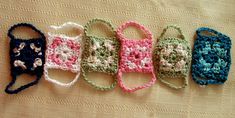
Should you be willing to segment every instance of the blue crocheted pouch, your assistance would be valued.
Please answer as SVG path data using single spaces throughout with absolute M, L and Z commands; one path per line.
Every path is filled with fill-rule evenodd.
M 217 84 L 223 84 L 227 79 L 231 63 L 231 57 L 230 53 L 231 45 L 231 41 L 229 37 L 221 33 L 209 28 L 202 27 L 202 28 L 197 29 L 196 33 L 197 37 L 194 45 L 194 49 L 192 55 L 192 77 L 195 82 L 200 85 Z
M 7 86 L 5 90 L 6 93 L 11 94 L 15 94 L 33 85 L 37 84 L 43 73 L 43 67 L 45 60 L 45 45 L 46 43 L 44 34 L 33 26 L 33 25 L 25 23 L 21 23 L 15 25 L 10 28 L 8 32 L 8 36 L 10 39 L 10 58 L 11 72 L 12 80 Z M 27 39 L 23 39 L 17 38 L 12 34 L 18 27 L 23 27 L 30 28 L 38 34 L 40 36 L 37 38 Z M 10 86 L 11 87 L 15 84 L 17 76 L 22 74 L 25 73 L 32 75 L 36 75 L 36 79 L 34 81 L 20 87 L 14 90 L 10 90 Z

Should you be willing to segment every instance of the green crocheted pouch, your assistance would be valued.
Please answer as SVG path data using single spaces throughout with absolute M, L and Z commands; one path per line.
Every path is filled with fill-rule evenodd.
M 85 48 L 83 53 L 82 70 L 84 80 L 85 80 L 94 87 L 99 90 L 108 90 L 113 89 L 116 85 L 116 76 L 118 67 L 119 55 L 119 48 L 120 44 L 117 38 L 116 37 L 116 33 L 111 23 L 101 19 L 93 19 L 87 23 L 84 28 L 85 38 Z M 106 73 L 112 75 L 114 79 L 114 83 L 109 86 L 100 86 L 95 83 L 87 78 L 86 76 L 88 72 L 99 72 Z M 112 32 L 112 36 L 110 37 L 100 37 L 87 33 L 91 30 L 91 26 L 96 23 L 101 23 L 108 26 L 111 30 Z
M 163 31 L 159 39 L 155 49 L 155 67 L 157 74 L 158 79 L 163 83 L 172 88 L 177 89 L 183 88 L 188 85 L 188 80 L 187 78 L 191 61 L 191 49 L 189 44 L 179 27 L 174 25 L 168 25 Z M 180 38 L 174 37 L 170 37 L 164 38 L 164 36 L 168 28 L 173 28 L 177 30 L 180 34 Z M 178 86 L 168 80 L 166 80 L 167 78 L 171 79 L 178 78 L 184 79 L 184 82 L 182 86 Z

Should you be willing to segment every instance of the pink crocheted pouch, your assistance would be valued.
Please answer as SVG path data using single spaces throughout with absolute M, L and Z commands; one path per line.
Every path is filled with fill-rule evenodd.
M 155 83 L 156 79 L 156 78 L 154 74 L 154 70 L 152 58 L 152 39 L 153 37 L 150 31 L 143 26 L 133 21 L 129 21 L 120 26 L 117 30 L 117 36 L 120 40 L 121 44 L 120 57 L 121 55 L 120 64 L 119 62 L 118 77 L 117 75 L 119 85 L 124 91 L 129 92 L 133 92 L 140 89 L 146 88 L 151 86 Z M 147 83 L 140 86 L 137 86 L 133 88 L 129 88 L 125 85 L 124 84 L 122 78 L 122 73 L 127 73 L 129 72 L 134 72 L 147 73 L 152 74 L 152 76 L 151 80 Z M 123 30 L 130 26 L 135 27 L 143 31 L 146 36 L 146 38 L 140 40 L 136 39 L 126 39 L 128 38 L 124 37 Z

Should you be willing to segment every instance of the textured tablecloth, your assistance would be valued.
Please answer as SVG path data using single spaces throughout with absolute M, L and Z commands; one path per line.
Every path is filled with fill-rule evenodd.
M 8 95 L 4 93 L 5 86 L 11 81 L 9 63 L 9 41 L 6 34 L 9 27 L 15 23 L 24 22 L 28 22 L 33 24 L 46 33 L 49 25 L 58 25 L 68 21 L 76 22 L 83 25 L 89 20 L 93 18 L 103 18 L 111 21 L 116 28 L 124 22 L 128 20 L 134 20 L 144 25 L 152 31 L 154 35 L 154 42 L 159 35 L 164 27 L 169 24 L 176 24 L 180 25 L 188 38 L 192 47 L 193 45 L 195 30 L 202 26 L 208 26 L 224 33 L 231 37 L 233 45 L 235 42 L 235 0 L 216 0 L 212 1 L 206 0 L 120 0 L 29 0 L 1 0 L 0 3 L 0 118 L 86 118 L 133 118 L 141 118 L 145 117 L 164 118 L 235 118 L 235 65 L 232 64 L 227 82 L 223 85 L 213 85 L 206 88 L 201 88 L 193 82 L 191 77 L 189 77 L 189 85 L 186 89 L 177 91 L 164 86 L 158 80 L 153 87 L 130 94 L 125 93 L 118 87 L 112 91 L 104 92 L 96 91 L 81 79 L 72 87 L 68 89 L 56 86 L 46 81 L 42 78 L 39 84 L 16 95 Z M 74 75 L 69 73 L 57 71 L 52 71 L 51 77 L 61 80 L 69 81 Z M 125 79 L 127 83 L 136 82 L 142 82 L 144 75 L 139 74 L 133 75 L 125 75 Z M 109 80 L 106 76 L 99 74 L 90 74 L 90 78 L 95 79 L 101 83 L 105 80 Z M 22 76 L 17 80 L 17 85 L 30 81 L 29 76 Z M 234 59 L 235 53 L 235 49 L 232 45 L 232 59 Z M 134 32 L 129 32 L 130 36 Z

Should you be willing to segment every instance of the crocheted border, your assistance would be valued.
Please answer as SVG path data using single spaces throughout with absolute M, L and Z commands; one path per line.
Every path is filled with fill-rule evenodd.
M 12 81 L 6 86 L 5 91 L 6 93 L 11 94 L 16 94 L 22 91 L 23 90 L 28 88 L 38 83 L 43 73 L 43 66 L 45 62 L 45 51 L 44 53 L 46 46 L 45 47 L 46 42 L 45 37 L 43 33 L 31 24 L 27 23 L 20 23 L 12 26 L 8 31 L 8 36 L 10 39 L 10 57 L 11 71 Z M 38 63 L 32 64 L 34 68 L 35 69 L 31 70 L 27 67 L 27 65 L 30 65 L 26 63 L 33 63 L 31 62 L 20 62 L 16 68 L 15 62 L 14 59 L 20 58 L 17 56 L 20 56 L 20 51 L 29 44 L 33 52 L 34 50 L 35 52 L 40 51 L 40 53 L 38 53 L 38 58 L 40 62 Z M 24 39 L 17 38 L 11 33 L 17 29 L 19 27 L 24 27 L 32 29 L 34 31 L 39 34 L 40 37 L 36 38 Z M 23 85 L 16 89 L 12 90 L 9 89 L 15 84 L 18 75 L 22 74 L 25 73 L 32 75 L 36 75 L 36 79 L 33 81 L 25 85 Z M 35 43 L 39 44 L 41 45 L 40 49 L 36 50 L 37 46 L 36 48 L 35 45 L 30 45 L 33 44 Z M 16 48 L 15 44 L 24 44 L 19 46 L 19 48 L 23 48 L 21 49 L 13 50 Z M 23 70 L 18 68 L 17 69 L 18 66 L 22 68 L 23 68 Z M 15 55 L 15 53 L 16 52 L 19 54 Z M 40 64 L 39 65 L 39 66 L 36 65 Z M 26 66 L 25 65 L 23 64 L 26 64 Z
M 84 41 L 85 48 L 83 52 L 82 59 L 82 75 L 84 80 L 88 82 L 91 86 L 98 90 L 100 90 L 104 91 L 114 89 L 117 83 L 116 79 L 116 76 L 118 67 L 119 53 L 118 55 L 119 49 L 119 42 L 116 37 L 116 33 L 111 23 L 102 19 L 98 19 L 97 18 L 90 20 L 85 26 L 84 28 L 85 42 Z M 104 43 L 107 42 L 111 42 L 113 46 L 112 57 L 112 62 L 110 67 L 105 66 L 101 64 L 88 64 L 90 63 L 89 58 L 93 54 L 92 52 L 94 49 L 96 53 L 101 52 L 96 50 L 96 47 L 92 47 L 92 43 L 94 45 L 93 43 Z M 86 76 L 88 72 L 98 72 L 105 73 L 110 75 L 114 78 L 114 82 L 109 86 L 102 86 L 98 85 L 94 82 L 93 81 L 88 79 Z M 113 35 L 114 36 L 108 37 L 100 37 L 87 33 L 91 30 L 91 26 L 96 23 L 100 23 L 105 25 L 109 27 L 110 28 Z M 98 63 L 103 63 L 104 61 L 93 59 L 96 60 L 91 62 Z M 111 54 L 109 53 L 111 52 L 107 51 L 102 55 L 107 56 L 106 53 Z M 93 57 L 96 58 L 97 55 Z
M 159 39 L 155 48 L 154 55 L 155 59 L 155 66 L 157 78 L 163 83 L 168 86 L 175 89 L 179 89 L 184 88 L 188 85 L 188 81 L 187 77 L 188 77 L 189 70 L 191 63 L 191 49 L 189 44 L 181 30 L 179 26 L 174 25 L 170 25 L 165 28 L 164 28 L 162 33 Z M 173 37 L 164 37 L 166 31 L 170 28 L 176 29 L 179 33 L 181 38 Z M 178 86 L 164 79 L 167 78 L 173 78 L 176 77 L 184 79 L 184 81 L 183 85 L 179 86 Z M 171 59 L 170 56 L 174 58 L 173 62 L 170 60 L 165 60 L 165 58 L 168 59 L 170 58 Z M 171 68 L 164 67 L 168 64 L 169 65 L 171 65 L 172 67 Z M 163 62 L 161 61 L 162 57 L 166 62 Z M 168 54 L 164 56 L 163 56 L 166 52 Z M 172 62 L 173 63 L 174 62 L 175 62 L 173 66 L 172 66 Z M 172 49 L 173 50 L 170 50 L 171 48 L 168 47 L 172 47 Z M 169 49 L 170 51 L 172 52 L 168 52 Z M 163 63 L 166 64 L 163 66 Z M 175 59 L 177 62 L 174 61 Z M 166 68 L 168 69 L 166 70 L 165 68 Z M 178 69 L 177 71 L 175 70 Z
M 230 52 L 231 48 L 231 39 L 227 36 L 215 30 L 205 27 L 201 27 L 196 30 L 196 33 L 197 37 L 194 44 L 194 47 L 192 59 L 192 77 L 195 82 L 200 85 L 204 86 L 210 84 L 223 84 L 227 79 L 227 78 L 231 64 L 231 56 Z M 208 34 L 201 34 L 203 33 L 210 33 Z
M 154 74 L 154 70 L 152 60 L 152 39 L 153 37 L 151 32 L 146 28 L 138 23 L 134 21 L 130 21 L 123 23 L 117 30 L 117 36 L 121 42 L 121 47 L 120 54 L 121 58 L 120 60 L 117 78 L 118 78 L 118 83 L 121 88 L 126 92 L 133 92 L 142 89 L 147 88 L 151 86 L 155 83 L 156 79 L 155 75 Z M 129 88 L 125 85 L 124 84 L 122 78 L 122 73 L 125 72 L 135 72 L 146 73 L 150 73 L 152 74 L 152 78 L 151 79 L 148 83 L 138 86 L 131 88 Z M 143 31 L 146 36 L 146 38 L 140 40 L 130 39 L 126 39 L 128 38 L 124 37 L 123 30 L 130 26 L 132 26 L 138 29 Z M 141 62 L 135 62 L 134 59 L 136 53 L 138 59 L 139 57 L 141 58 L 143 56 L 144 58 Z M 134 55 L 134 57 L 133 58 L 129 58 L 131 57 L 125 54 L 129 52 L 127 49 L 133 50 L 129 53 L 133 53 Z M 126 61 L 130 62 L 127 66 Z M 140 57 L 137 55 L 142 55 L 140 54 L 144 54 Z M 148 60 L 144 57 L 148 56 Z M 127 45 L 127 47 L 129 46 L 131 48 L 126 48 Z M 143 65 L 143 66 L 140 65 L 144 64 Z M 147 47 L 144 46 L 149 46 Z
M 44 74 L 45 80 L 64 87 L 69 87 L 73 85 L 78 81 L 80 74 L 80 67 L 82 51 L 82 47 L 81 46 L 82 42 L 82 38 L 84 30 L 83 26 L 80 25 L 76 23 L 71 22 L 67 22 L 59 26 L 51 26 L 49 27 L 53 30 L 57 30 L 62 29 L 66 27 L 72 27 L 78 29 L 80 32 L 81 33 L 77 35 L 79 36 L 71 37 L 70 37 L 64 34 L 53 34 L 50 32 L 48 32 L 48 40 L 46 54 L 46 62 L 44 68 Z M 52 46 L 53 41 L 57 40 L 55 39 L 61 39 L 61 43 L 66 43 L 66 45 L 62 47 L 64 47 L 70 45 L 73 47 L 75 47 L 79 46 L 79 48 L 74 56 L 78 57 L 76 58 L 72 64 L 69 64 L 72 66 L 65 66 L 62 64 L 52 63 L 50 58 L 49 60 L 50 53 L 49 51 L 55 50 L 58 48 L 50 48 L 50 46 Z M 71 81 L 67 83 L 61 82 L 57 80 L 50 78 L 48 74 L 48 69 L 60 69 L 66 71 L 70 71 L 74 73 L 77 73 L 74 79 Z M 74 51 L 71 47 L 71 50 L 68 52 L 72 52 Z M 65 60 L 63 62 L 65 63 L 69 60 Z M 66 53 L 65 55 L 67 56 L 68 54 Z M 56 54 L 55 52 L 54 54 Z

